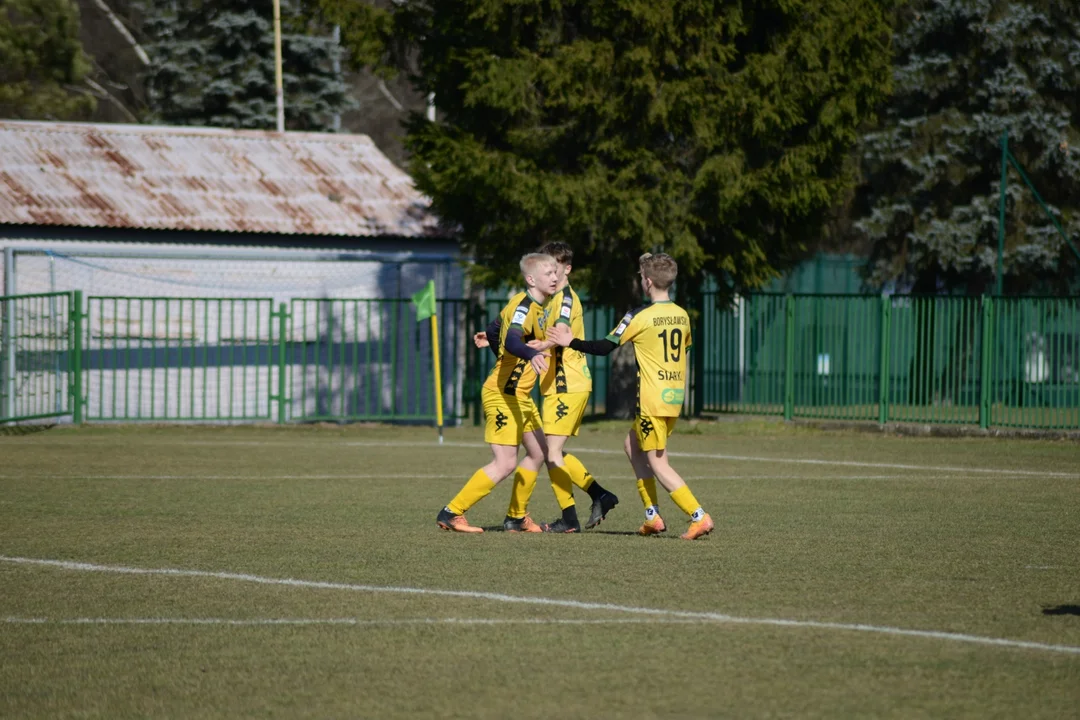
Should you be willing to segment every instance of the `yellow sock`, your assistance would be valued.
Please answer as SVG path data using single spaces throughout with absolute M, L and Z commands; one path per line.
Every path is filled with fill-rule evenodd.
M 701 507 L 688 486 L 684 486 L 671 493 L 671 498 L 681 510 L 689 516 L 693 516 Z
M 656 487 L 656 481 L 654 477 L 651 477 L 637 480 L 637 488 L 643 504 L 646 509 L 652 506 L 658 505 L 658 499 Z
M 447 506 L 454 514 L 464 514 L 470 508 L 490 493 L 494 489 L 495 484 L 482 469 L 478 469 L 459 492 Z
M 560 508 L 564 510 L 567 508 L 575 505 L 573 494 L 572 476 L 566 467 L 549 467 L 549 475 L 554 493 Z
M 574 484 L 583 490 L 588 491 L 588 488 L 593 484 L 594 479 L 585 467 L 574 455 L 568 454 L 564 454 L 564 458 L 565 468 L 569 474 L 570 478 Z
M 515 472 L 510 504 L 507 513 L 508 517 L 519 519 L 525 517 L 529 501 L 534 490 L 537 478 L 537 471 L 526 470 L 519 466 Z

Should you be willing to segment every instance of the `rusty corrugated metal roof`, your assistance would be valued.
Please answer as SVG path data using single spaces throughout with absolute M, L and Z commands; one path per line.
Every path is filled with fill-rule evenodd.
M 408 176 L 383 155 L 366 135 L 263 132 L 204 128 L 0 121 L 0 223 L 99 227 L 360 236 L 386 235 L 412 237 L 439 235 L 436 219 Z

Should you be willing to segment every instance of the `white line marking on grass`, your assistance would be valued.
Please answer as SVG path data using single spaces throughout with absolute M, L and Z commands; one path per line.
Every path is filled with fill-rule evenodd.
M 528 618 L 513 619 L 485 618 L 422 618 L 400 619 L 324 618 L 267 618 L 245 619 L 215 618 L 36 618 L 5 617 L 0 622 L 11 624 L 46 625 L 215 625 L 238 626 L 299 626 L 322 625 L 370 626 L 449 625 L 483 626 L 504 625 L 576 625 L 645 624 L 701 624 L 708 621 L 689 619 L 661 618 L 616 618 L 594 619 Z
M 719 613 L 674 610 L 538 597 L 513 596 L 500 593 L 368 585 L 257 576 L 248 574 L 167 568 L 151 569 L 125 566 L 105 565 L 56 560 L 0 556 L 0 562 L 27 565 L 52 567 L 74 571 L 219 579 L 267 585 L 373 593 L 384 593 L 464 598 L 514 604 L 546 606 L 633 614 L 657 618 L 736 624 L 849 631 L 943 640 L 957 642 L 1080 655 L 1080 647 L 987 637 L 939 631 L 915 630 L 876 625 L 763 618 L 738 617 Z
M 782 458 L 703 453 L 680 452 L 672 451 L 670 455 L 677 458 L 714 459 L 744 462 L 752 462 L 866 468 L 954 473 L 971 473 L 1045 477 L 1080 478 L 1080 473 L 1026 470 L 1015 470 L 996 468 L 927 466 L 908 464 L 813 459 L 805 458 Z M 379 442 L 354 441 L 341 444 L 353 446 L 438 447 L 433 443 L 407 442 Z M 570 453 L 583 453 L 624 455 L 624 451 L 605 448 L 586 448 L 577 446 L 570 448 Z M 488 447 L 479 443 L 461 443 L 447 442 L 441 447 Z

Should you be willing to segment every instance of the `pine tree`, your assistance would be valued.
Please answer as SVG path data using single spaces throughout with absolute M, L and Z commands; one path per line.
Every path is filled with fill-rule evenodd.
M 79 10 L 72 0 L 0 0 L 0 117 L 15 119 L 41 119 L 58 120 L 75 118 L 90 112 L 94 106 L 93 98 L 72 90 L 81 83 L 90 67 L 79 40 Z
M 481 280 L 493 283 L 515 276 L 517 257 L 548 239 L 567 240 L 576 250 L 575 280 L 596 298 L 623 306 L 635 301 L 632 278 L 641 251 L 664 249 L 680 262 L 683 289 L 700 285 L 707 274 L 723 279 L 725 289 L 761 286 L 800 247 L 815 240 L 827 211 L 854 180 L 845 161 L 858 138 L 858 130 L 888 90 L 891 53 L 887 5 L 874 0 L 603 0 L 461 0 L 438 3 L 402 0 L 385 13 L 348 0 L 320 0 L 321 9 L 343 25 L 348 46 L 359 57 L 375 56 L 377 32 L 398 67 L 407 67 L 417 90 L 434 96 L 439 122 L 415 114 L 407 126 L 412 173 L 438 213 L 477 260 Z
M 870 283 L 924 292 L 959 290 L 977 294 L 994 288 L 997 247 L 1002 133 L 1009 131 L 1011 149 L 1071 237 L 1080 239 L 1080 148 L 1074 150 L 1080 129 L 1080 6 L 1073 0 L 918 0 L 903 9 L 896 38 L 895 93 L 883 115 L 883 128 L 866 136 L 862 146 L 866 179 L 859 227 L 873 243 Z M 1004 262 L 1006 292 L 1062 290 L 1078 275 L 1078 263 L 1015 171 L 1010 171 Z
M 142 32 L 153 40 L 146 46 L 153 62 L 147 79 L 149 103 L 155 123 L 273 130 L 276 126 L 275 65 L 272 4 L 265 0 L 193 0 L 179 4 L 170 0 L 142 0 Z M 334 61 L 340 52 L 327 29 L 314 24 L 306 15 L 308 9 L 302 0 L 282 0 L 282 47 L 286 129 L 322 132 L 331 128 L 331 117 L 352 107 L 340 71 L 334 71 Z

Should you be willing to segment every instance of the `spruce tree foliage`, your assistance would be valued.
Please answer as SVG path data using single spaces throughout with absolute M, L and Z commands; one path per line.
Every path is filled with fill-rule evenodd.
M 139 0 L 143 33 L 153 40 L 145 46 L 153 62 L 147 80 L 151 119 L 157 123 L 271 130 L 276 127 L 275 64 L 272 3 L 267 0 Z M 334 72 L 333 63 L 340 52 L 327 28 L 310 21 L 304 0 L 281 0 L 282 47 L 286 129 L 323 132 L 330 129 L 332 116 L 352 107 L 340 72 Z
M 894 282 L 899 289 L 919 292 L 960 291 L 976 294 L 993 290 L 997 255 L 1002 132 L 1009 130 L 1011 150 L 1076 244 L 1080 244 L 1080 9 L 1074 0 L 916 0 L 902 10 L 895 42 L 894 96 L 883 114 L 883 129 L 866 135 L 862 148 L 867 184 L 863 189 L 866 205 L 857 225 L 874 244 L 869 280 L 876 287 Z M 1077 262 L 1015 170 L 1009 170 L 1005 255 L 1005 292 L 1062 291 L 1079 273 Z
M 79 39 L 79 12 L 74 0 L 0 0 L 0 117 L 14 119 L 62 120 L 77 117 L 93 110 L 94 99 L 76 89 L 90 68 Z
M 563 240 L 575 247 L 575 281 L 599 299 L 623 306 L 635 302 L 632 279 L 640 252 L 664 250 L 679 260 L 682 289 L 699 287 L 707 274 L 720 278 L 725 289 L 760 287 L 801 247 L 815 240 L 828 209 L 854 181 L 846 160 L 862 125 L 889 89 L 891 59 L 889 5 L 875 0 L 461 0 L 437 3 L 401 0 L 385 12 L 350 0 L 319 0 L 325 15 L 338 21 L 353 12 L 366 24 L 344 22 L 349 49 L 359 58 L 376 56 L 380 37 L 391 64 L 409 69 L 415 88 L 435 98 L 437 123 L 415 113 L 406 127 L 413 177 L 477 261 L 479 279 L 491 285 L 516 276 L 518 256 L 548 240 Z

